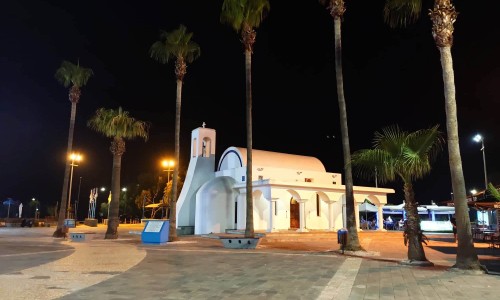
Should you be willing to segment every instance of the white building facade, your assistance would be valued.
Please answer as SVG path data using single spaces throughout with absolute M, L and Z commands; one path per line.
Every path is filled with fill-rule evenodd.
M 266 232 L 292 230 L 303 232 L 318 230 L 335 231 L 345 226 L 345 187 L 342 183 L 341 173 L 328 173 L 318 158 L 253 149 L 252 153 L 253 167 L 252 190 L 254 225 L 254 230 Z M 193 130 L 191 136 L 191 157 L 185 181 L 177 202 L 177 227 L 181 232 L 198 234 L 223 233 L 229 230 L 244 230 L 246 225 L 246 148 L 230 147 L 225 150 L 215 166 L 215 143 L 216 135 L 214 129 L 200 127 Z M 394 193 L 394 189 L 354 186 L 354 192 L 357 228 L 359 228 L 359 214 L 358 207 L 367 199 L 378 207 L 379 223 L 378 228 L 383 228 L 382 206 L 387 203 L 387 194 Z

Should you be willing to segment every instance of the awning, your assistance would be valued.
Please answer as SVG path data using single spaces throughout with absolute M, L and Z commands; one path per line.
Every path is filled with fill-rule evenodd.
M 469 207 L 471 207 L 482 210 L 489 209 L 500 209 L 500 201 L 491 201 L 487 202 L 483 201 L 471 201 L 467 203 Z
M 378 210 L 376 206 L 366 202 L 364 203 L 359 205 L 359 212 L 378 212 Z

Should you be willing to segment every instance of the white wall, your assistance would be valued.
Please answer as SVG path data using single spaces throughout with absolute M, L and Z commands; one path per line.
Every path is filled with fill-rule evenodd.
M 237 195 L 233 189 L 234 181 L 232 178 L 226 177 L 220 177 L 212 180 L 203 185 L 196 194 L 196 199 L 195 234 L 223 233 L 227 229 L 234 229 L 234 216 L 235 206 L 234 208 L 235 199 Z

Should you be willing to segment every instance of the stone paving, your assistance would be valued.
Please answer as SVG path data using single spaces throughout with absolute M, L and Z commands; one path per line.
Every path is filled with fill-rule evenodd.
M 496 275 L 451 271 L 450 267 L 455 263 L 456 244 L 451 241 L 451 235 L 431 235 L 429 244 L 425 248 L 427 258 L 434 263 L 433 267 L 404 266 L 398 263 L 407 257 L 400 232 L 359 232 L 360 242 L 366 251 L 341 254 L 335 239 L 299 242 L 291 241 L 262 243 L 255 249 L 225 249 L 219 240 L 196 236 L 181 237 L 179 241 L 160 245 L 142 244 L 139 235 L 130 233 L 141 231 L 138 225 L 121 224 L 119 228 L 120 234 L 118 240 L 104 240 L 105 227 L 101 226 L 97 228 L 78 226 L 78 231 L 96 232 L 93 239 L 78 242 L 52 238 L 53 228 L 10 228 L 0 227 L 0 299 L 194 299 L 475 299 L 498 299 L 500 294 L 500 276 Z M 480 260 L 495 269 L 500 261 L 500 249 L 488 249 L 485 244 L 480 243 L 476 245 Z

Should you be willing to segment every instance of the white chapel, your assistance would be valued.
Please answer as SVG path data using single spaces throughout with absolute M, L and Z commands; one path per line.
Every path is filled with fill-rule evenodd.
M 269 232 L 291 230 L 302 232 L 319 230 L 332 231 L 345 227 L 345 190 L 340 173 L 329 173 L 318 159 L 314 157 L 289 154 L 252 149 L 253 168 L 252 190 L 254 225 L 254 230 Z M 191 143 L 190 160 L 184 184 L 177 201 L 176 226 L 181 233 L 194 234 L 224 233 L 228 230 L 244 230 L 246 225 L 246 148 L 230 147 L 225 150 L 216 164 L 215 158 L 216 130 L 203 126 L 193 130 L 191 134 Z M 382 206 L 387 203 L 387 194 L 394 193 L 393 189 L 358 186 L 354 186 L 354 192 L 357 228 L 359 228 L 359 205 L 367 199 L 378 207 L 378 228 L 383 228 Z

